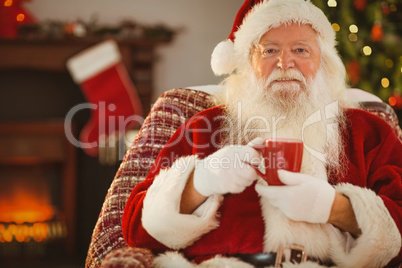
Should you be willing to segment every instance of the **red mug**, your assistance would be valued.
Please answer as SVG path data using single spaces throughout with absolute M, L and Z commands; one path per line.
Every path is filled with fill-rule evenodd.
M 253 145 L 252 147 L 258 151 L 262 154 L 263 165 L 265 172 L 265 174 L 260 171 L 257 167 L 251 165 L 256 171 L 261 178 L 268 182 L 268 185 L 284 185 L 279 179 L 277 173 L 277 169 L 282 169 L 287 170 L 293 172 L 300 172 L 302 160 L 303 152 L 303 143 L 301 140 L 293 139 L 281 139 L 266 139 L 262 145 Z

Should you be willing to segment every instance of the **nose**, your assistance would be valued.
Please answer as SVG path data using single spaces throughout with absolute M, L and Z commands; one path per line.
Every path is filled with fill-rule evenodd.
M 285 70 L 286 69 L 293 68 L 294 66 L 294 60 L 292 55 L 290 51 L 287 51 L 283 50 L 278 57 L 277 67 L 278 67 Z

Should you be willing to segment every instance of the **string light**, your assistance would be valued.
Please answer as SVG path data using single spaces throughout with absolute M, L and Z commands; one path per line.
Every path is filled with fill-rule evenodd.
M 349 31 L 352 33 L 357 33 L 358 31 L 358 27 L 355 25 L 353 24 L 349 26 Z
M 381 80 L 381 84 L 383 88 L 388 88 L 390 84 L 389 79 L 387 78 L 382 78 Z
M 353 33 L 350 33 L 352 34 L 348 34 L 350 35 L 348 36 L 350 41 L 352 42 L 356 42 L 358 39 L 357 35 Z
M 392 68 L 393 66 L 394 65 L 392 60 L 390 59 L 386 59 L 385 62 L 386 67 L 388 68 Z
M 7 0 L 4 2 L 4 6 L 6 7 L 9 7 L 13 5 L 13 0 Z
M 363 54 L 366 56 L 368 56 L 372 54 L 372 50 L 370 46 L 364 46 L 362 50 Z
M 25 15 L 21 13 L 19 13 L 16 18 L 16 20 L 20 22 L 24 21 L 25 17 Z
M 396 98 L 394 97 L 390 97 L 388 101 L 389 101 L 390 106 L 395 106 L 397 102 Z
M 336 30 L 336 32 L 340 31 L 340 27 L 339 24 L 335 23 L 333 23 L 332 26 L 335 32 Z
M 327 3 L 328 6 L 331 7 L 336 7 L 337 5 L 337 4 L 336 0 L 329 0 Z

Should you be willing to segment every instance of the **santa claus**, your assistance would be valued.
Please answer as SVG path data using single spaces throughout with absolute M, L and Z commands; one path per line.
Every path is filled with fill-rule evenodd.
M 216 95 L 217 106 L 201 112 L 181 126 L 160 153 L 146 180 L 135 188 L 128 200 L 123 217 L 123 234 L 129 246 L 150 248 L 157 256 L 154 262 L 155 267 L 391 267 L 402 262 L 401 243 L 402 217 L 402 145 L 388 125 L 380 119 L 362 110 L 346 96 L 345 70 L 335 48 L 335 33 L 323 12 L 308 1 L 300 0 L 247 1 L 239 11 L 230 38 L 219 44 L 213 52 L 211 64 L 216 75 L 229 74 L 222 84 L 223 90 Z M 269 186 L 252 167 L 260 162 L 260 153 L 252 147 L 267 138 L 288 138 L 304 140 L 303 164 L 300 173 L 279 170 L 278 175 L 284 186 Z

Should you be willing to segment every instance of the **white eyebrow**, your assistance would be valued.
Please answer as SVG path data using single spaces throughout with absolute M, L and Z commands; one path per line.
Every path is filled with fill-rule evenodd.
M 311 46 L 311 44 L 309 42 L 300 40 L 301 41 L 296 41 L 291 44 L 293 45 L 302 45 Z M 266 41 L 264 42 L 258 45 L 266 46 L 267 45 L 277 45 L 281 44 L 279 42 L 271 41 Z
M 267 45 L 277 45 L 280 43 L 276 42 L 270 41 L 266 41 L 264 42 L 258 45 L 266 46 Z
M 312 45 L 308 42 L 304 41 L 297 41 L 293 44 L 296 45 L 303 45 L 310 46 Z

